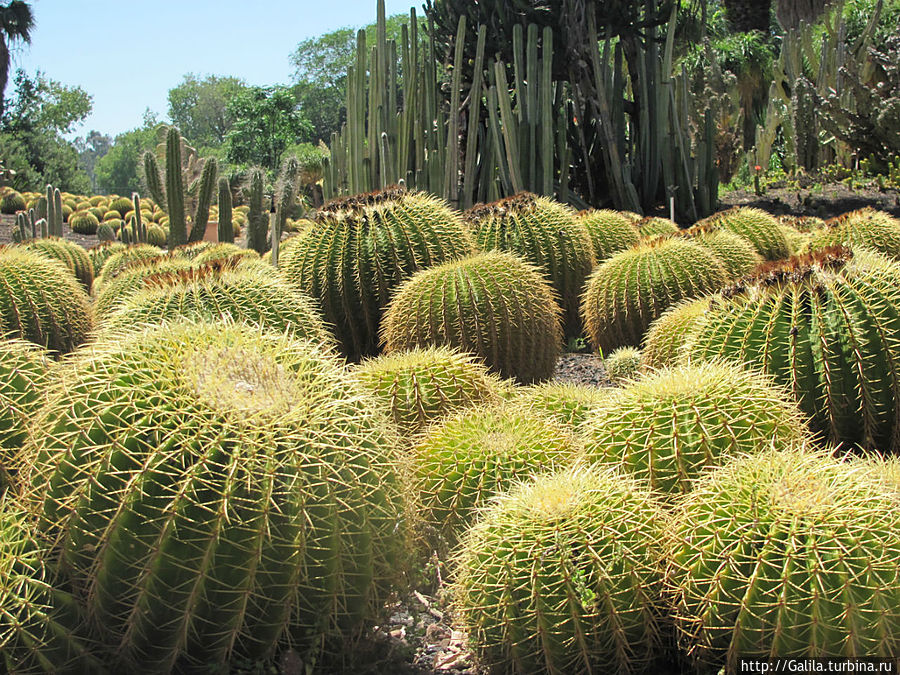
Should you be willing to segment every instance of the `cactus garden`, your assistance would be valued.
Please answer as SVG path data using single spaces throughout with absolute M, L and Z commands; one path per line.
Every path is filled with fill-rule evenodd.
M 763 19 L 736 1 L 565 3 L 434 0 L 393 18 L 377 0 L 371 30 L 348 31 L 333 101 L 322 79 L 263 88 L 232 78 L 190 76 L 170 93 L 170 117 L 96 151 L 67 140 L 64 109 L 84 94 L 42 75 L 16 74 L 12 98 L 0 86 L 0 675 L 73 673 L 586 675 L 611 673 L 720 674 L 813 657 L 900 667 L 900 65 L 900 0 L 766 1 Z M 30 2 L 0 2 L 0 47 L 32 41 L 36 13 Z M 84 179 L 55 167 L 63 151 L 28 160 L 38 128 L 71 147 Z M 305 78 L 337 33 L 301 43 L 291 62 Z M 194 124 L 215 89 L 221 95 L 221 130 Z M 328 102 L 335 118 L 313 114 Z

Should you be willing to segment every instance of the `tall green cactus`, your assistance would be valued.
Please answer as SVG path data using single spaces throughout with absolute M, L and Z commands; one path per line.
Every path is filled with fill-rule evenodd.
M 173 127 L 167 132 L 166 143 L 166 169 L 165 167 L 167 213 L 169 217 L 169 244 L 173 248 L 187 243 L 187 236 L 184 201 L 184 189 L 181 171 L 181 135 L 177 128 Z
M 210 157 L 205 160 L 199 183 L 196 208 L 194 213 L 192 229 L 188 238 L 189 243 L 203 240 L 209 219 L 209 211 L 212 200 L 213 193 L 216 188 L 216 182 L 218 165 L 214 157 Z
M 283 161 L 276 189 L 276 210 L 271 237 L 271 249 L 272 253 L 271 262 L 273 266 L 278 267 L 278 257 L 281 234 L 285 231 L 288 215 L 296 200 L 298 185 L 299 162 L 295 156 L 290 156 Z
M 234 238 L 232 203 L 232 197 L 230 184 L 227 177 L 223 176 L 218 179 L 218 242 L 234 243 Z
M 247 248 L 255 250 L 261 255 L 266 252 L 266 242 L 268 227 L 268 214 L 264 209 L 263 200 L 263 192 L 264 172 L 260 167 L 255 167 L 250 170 L 249 177 L 249 196 L 248 201 L 249 205 L 247 235 Z

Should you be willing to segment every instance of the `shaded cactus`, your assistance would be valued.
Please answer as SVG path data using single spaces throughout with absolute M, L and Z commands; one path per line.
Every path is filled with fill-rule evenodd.
M 582 311 L 589 336 L 594 347 L 605 353 L 622 346 L 638 346 L 649 325 L 669 307 L 683 299 L 701 295 L 721 288 L 727 282 L 727 275 L 719 259 L 702 246 L 690 240 L 673 238 L 646 241 L 637 247 L 618 253 L 601 264 L 589 278 L 582 302 Z
M 788 244 L 791 255 L 796 255 L 805 251 L 811 236 L 779 221 L 779 228 L 783 234 Z
M 116 240 L 116 229 L 108 222 L 105 221 L 98 226 L 96 234 L 99 242 L 112 242 Z
M 731 364 L 703 364 L 662 370 L 613 393 L 595 407 L 588 421 L 580 430 L 585 439 L 588 460 L 610 463 L 645 481 L 656 490 L 669 495 L 688 493 L 699 476 L 710 467 L 720 465 L 730 458 L 775 447 L 784 448 L 798 444 L 810 437 L 810 433 L 790 394 L 777 388 L 765 376 Z
M 260 256 L 257 252 L 251 249 L 244 249 L 229 243 L 219 243 L 205 249 L 193 258 L 194 264 L 198 266 L 214 262 L 240 259 L 253 260 L 259 260 Z
M 120 271 L 134 261 L 155 258 L 165 253 L 160 248 L 146 244 L 127 246 L 118 242 L 114 251 L 106 257 L 99 270 L 94 286 L 94 293 L 98 294 L 105 283 L 116 276 Z
M 588 229 L 576 216 L 575 211 L 546 197 L 539 197 L 529 193 L 521 193 L 493 203 L 475 206 L 464 213 L 464 217 L 475 230 L 476 244 L 481 251 L 500 250 L 513 253 L 540 269 L 557 292 L 563 312 L 563 326 L 565 335 L 580 335 L 579 299 L 586 278 L 594 266 L 593 247 Z
M 846 213 L 836 218 L 826 221 L 825 225 L 814 232 L 809 243 L 810 250 L 816 250 L 842 244 L 852 247 L 863 247 L 877 251 L 895 260 L 900 260 L 900 220 L 885 212 L 869 208 L 865 208 Z
M 561 312 L 552 289 L 537 269 L 512 254 L 494 251 L 446 263 L 417 273 L 398 288 L 385 314 L 382 326 L 382 338 L 388 353 L 433 345 L 448 345 L 480 357 L 490 369 L 506 378 L 513 378 L 525 384 L 548 379 L 552 374 L 562 346 Z
M 644 369 L 658 369 L 673 366 L 682 360 L 681 347 L 689 341 L 691 332 L 699 323 L 710 302 L 709 295 L 704 297 L 687 299 L 677 303 L 668 309 L 650 325 L 642 342 L 641 355 Z
M 384 190 L 334 201 L 320 209 L 316 226 L 298 241 L 294 250 L 280 265 L 280 272 L 285 280 L 320 303 L 325 320 L 334 327 L 342 352 L 353 361 L 377 353 L 379 328 L 384 311 L 396 288 L 413 273 L 470 254 L 473 245 L 460 219 L 444 202 L 424 193 L 409 192 L 398 187 Z
M 900 515 L 895 492 L 866 475 L 865 467 L 844 463 L 826 455 L 803 449 L 788 451 L 770 451 L 740 459 L 707 475 L 688 499 L 681 501 L 667 530 L 668 568 L 666 578 L 681 647 L 703 671 L 736 670 L 738 658 L 803 657 L 892 656 L 900 652 Z
M 657 660 L 662 655 L 661 634 L 664 517 L 661 509 L 647 489 L 615 473 L 578 467 L 536 479 L 501 497 L 466 534 L 454 561 L 457 575 L 451 589 L 455 611 L 481 661 L 494 671 L 520 674 L 659 672 Z
M 217 238 L 220 243 L 233 243 L 235 238 L 232 217 L 232 197 L 230 184 L 227 177 L 221 176 L 218 181 L 218 234 Z
M 812 428 L 835 443 L 845 442 L 886 451 L 900 450 L 900 309 L 900 266 L 874 253 L 856 253 L 840 246 L 775 265 L 725 291 L 721 300 L 711 303 L 684 350 L 693 359 L 732 358 L 770 374 L 777 383 L 789 389 L 811 420 Z
M 263 193 L 264 173 L 262 169 L 255 167 L 250 170 L 247 189 L 249 210 L 247 216 L 248 221 L 247 236 L 247 247 L 256 251 L 261 255 L 266 251 L 268 231 L 268 212 L 264 210 L 263 199 Z
M 675 222 L 666 218 L 649 216 L 641 219 L 635 223 L 641 237 L 652 237 L 657 236 L 666 237 L 678 234 L 680 230 Z
M 146 234 L 146 243 L 152 246 L 161 248 L 166 247 L 168 235 L 166 229 L 154 224 L 147 227 Z
M 82 284 L 86 291 L 90 292 L 94 279 L 94 270 L 93 265 L 86 251 L 79 245 L 57 237 L 47 237 L 27 241 L 20 246 L 39 253 L 63 263 Z
M 113 254 L 125 250 L 126 246 L 118 242 L 112 240 L 108 241 L 101 240 L 98 245 L 88 249 L 87 253 L 91 261 L 96 274 L 99 275 L 107 259 Z
M 616 253 L 636 245 L 640 239 L 640 234 L 634 224 L 634 219 L 622 212 L 611 210 L 589 210 L 580 212 L 577 217 L 587 228 L 591 238 L 595 258 L 596 262 L 601 262 Z
M 734 207 L 728 210 L 719 212 L 708 217 L 697 224 L 702 227 L 718 227 L 735 233 L 747 239 L 764 259 L 770 261 L 784 259 L 790 255 L 790 250 L 788 242 L 778 226 L 778 222 L 773 216 L 762 210 L 750 207 Z

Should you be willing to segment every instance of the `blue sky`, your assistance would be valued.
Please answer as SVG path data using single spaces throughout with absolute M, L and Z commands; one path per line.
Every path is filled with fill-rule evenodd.
M 259 2 L 192 2 L 188 0 L 155 0 L 151 2 L 116 2 L 109 0 L 32 0 L 36 23 L 31 45 L 14 51 L 12 68 L 23 68 L 32 75 L 39 68 L 49 77 L 68 85 L 79 85 L 93 96 L 93 113 L 73 134 L 81 136 L 92 128 L 111 135 L 139 126 L 147 106 L 165 120 L 168 90 L 178 84 L 186 73 L 238 76 L 255 86 L 289 82 L 291 71 L 288 57 L 300 41 L 346 26 L 360 27 L 376 20 L 376 0 L 271 0 Z M 421 0 L 385 0 L 387 16 L 408 12 L 413 5 L 421 16 Z M 12 95 L 12 76 L 6 94 Z

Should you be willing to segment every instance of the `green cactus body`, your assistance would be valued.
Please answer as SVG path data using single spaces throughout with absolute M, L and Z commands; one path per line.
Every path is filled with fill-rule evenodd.
M 410 488 L 422 536 L 429 544 L 452 548 L 462 533 L 473 521 L 479 508 L 483 507 L 495 496 L 505 491 L 517 480 L 570 465 L 581 450 L 581 443 L 569 430 L 542 416 L 534 416 L 529 409 L 511 403 L 464 409 L 437 422 L 424 431 L 410 453 L 409 464 Z
M 109 202 L 109 210 L 118 212 L 121 218 L 125 219 L 125 216 L 128 212 L 133 210 L 134 206 L 132 200 L 126 197 L 119 197 Z
M 240 259 L 255 260 L 259 260 L 260 256 L 255 250 L 241 248 L 234 244 L 230 243 L 219 243 L 206 249 L 197 255 L 194 259 L 194 265 L 202 265 L 214 262 Z
M 428 347 L 384 355 L 365 361 L 353 370 L 355 378 L 386 407 L 404 435 L 411 436 L 436 419 L 463 408 L 501 402 L 501 383 L 485 366 L 472 356 L 447 347 Z
M 666 579 L 681 647 L 705 671 L 738 672 L 737 658 L 895 656 L 900 652 L 900 517 L 896 492 L 865 473 L 865 468 L 804 449 L 789 451 L 771 451 L 737 460 L 707 475 L 691 495 L 680 503 L 667 530 L 668 566 Z
M 676 365 L 682 358 L 681 350 L 683 345 L 689 341 L 691 332 L 699 323 L 710 302 L 709 296 L 687 299 L 673 305 L 651 324 L 644 337 L 641 352 L 643 367 L 648 370 L 665 368 Z
M 641 219 L 635 224 L 641 237 L 666 237 L 678 234 L 680 230 L 675 222 L 666 218 L 649 216 Z
M 96 233 L 99 242 L 111 242 L 116 240 L 116 230 L 113 226 L 106 222 L 102 222 L 99 226 Z
M 64 354 L 72 351 L 86 340 L 92 328 L 92 316 L 87 295 L 70 271 L 59 262 L 36 252 L 18 247 L 0 247 L 0 335 L 21 338 L 45 347 L 52 351 Z
M 696 359 L 732 358 L 770 374 L 777 383 L 789 389 L 811 420 L 811 427 L 835 443 L 845 442 L 885 451 L 900 451 L 900 308 L 900 266 L 875 253 L 856 253 L 839 247 L 789 261 L 727 290 L 722 300 L 711 304 L 685 348 L 685 353 Z
M 814 251 L 831 246 L 841 244 L 853 247 L 861 247 L 877 251 L 894 260 L 900 260 L 900 220 L 887 213 L 870 208 L 865 208 L 847 213 L 826 222 L 825 226 L 815 231 L 808 245 Z
M 280 273 L 285 280 L 320 303 L 326 321 L 333 325 L 342 352 L 353 361 L 377 353 L 379 328 L 384 310 L 397 287 L 413 273 L 472 253 L 472 242 L 460 219 L 444 202 L 424 193 L 408 192 L 397 187 L 385 190 L 334 201 L 320 210 L 316 226 L 297 242 L 297 248 L 279 264 Z
M 806 233 L 801 232 L 793 227 L 779 222 L 779 228 L 784 235 L 788 243 L 792 255 L 796 255 L 805 252 L 811 239 L 811 235 Z
M 561 311 L 555 300 L 555 294 L 538 269 L 509 253 L 493 251 L 450 262 L 419 272 L 400 286 L 386 312 L 382 326 L 382 335 L 387 353 L 432 345 L 448 345 L 480 357 L 490 369 L 504 377 L 527 384 L 551 378 L 562 344 Z
M 825 220 L 812 216 L 798 216 L 782 215 L 777 219 L 780 224 L 788 226 L 804 234 L 811 234 L 825 225 Z
M 88 255 L 91 260 L 94 270 L 99 273 L 107 259 L 113 254 L 126 249 L 125 245 L 112 240 L 107 241 L 101 240 L 98 245 L 87 250 Z
M 586 439 L 587 456 L 590 460 L 614 464 L 667 495 L 678 495 L 689 492 L 703 471 L 742 454 L 759 452 L 770 447 L 785 448 L 809 439 L 810 432 L 789 393 L 774 386 L 765 376 L 732 364 L 717 363 L 685 366 L 659 371 L 616 392 L 595 407 L 588 421 L 580 431 Z
M 615 473 L 575 466 L 519 486 L 493 504 L 465 536 L 454 561 L 457 574 L 451 590 L 457 615 L 481 661 L 492 671 L 528 675 L 547 673 L 626 673 L 655 672 L 656 659 L 663 654 L 660 643 L 663 572 L 663 512 L 648 490 L 631 480 Z
M 613 383 L 620 385 L 640 377 L 640 370 L 642 366 L 642 357 L 640 351 L 633 347 L 621 347 L 610 353 L 604 360 L 604 366 L 608 376 Z
M 587 419 L 593 407 L 605 399 L 613 389 L 608 387 L 603 388 L 577 384 L 549 381 L 540 384 L 517 388 L 515 394 L 517 402 L 541 414 L 546 415 L 569 428 L 574 430 Z
M 726 272 L 729 281 L 735 281 L 752 273 L 757 266 L 763 262 L 762 258 L 757 252 L 754 246 L 745 238 L 728 230 L 720 229 L 711 229 L 693 228 L 688 230 L 684 234 L 712 252 L 721 262 Z
M 235 235 L 234 237 L 232 199 L 231 188 L 227 177 L 222 176 L 218 180 L 218 223 L 217 238 L 220 243 L 234 243 Z
M 82 603 L 102 654 L 115 672 L 165 673 L 224 668 L 232 657 L 261 658 L 270 655 L 279 641 L 288 640 L 307 662 L 315 662 L 322 650 L 340 650 L 375 619 L 400 571 L 403 509 L 395 467 L 399 438 L 377 404 L 349 381 L 341 364 L 330 354 L 286 334 L 263 332 L 256 327 L 218 322 L 214 324 L 171 324 L 94 345 L 67 363 L 39 425 L 47 431 L 22 451 L 31 466 L 27 502 L 38 513 L 41 535 L 51 542 L 61 575 Z
M 620 251 L 625 250 L 637 244 L 640 239 L 640 234 L 634 224 L 634 220 L 620 212 L 612 210 L 589 210 L 578 213 L 578 218 L 587 228 L 591 239 L 595 260 L 599 263 Z
M 263 190 L 264 172 L 259 167 L 251 169 L 249 179 L 248 199 L 249 203 L 248 220 L 247 247 L 257 251 L 261 255 L 266 251 L 268 231 L 268 213 L 264 210 L 263 201 Z
M 94 269 L 93 264 L 85 249 L 77 244 L 58 237 L 48 237 L 29 240 L 21 245 L 23 247 L 45 255 L 61 262 L 70 270 L 86 290 L 90 292 L 94 279 Z
M 579 299 L 585 280 L 593 268 L 595 261 L 591 236 L 587 228 L 576 216 L 575 211 L 546 197 L 539 197 L 529 193 L 522 193 L 490 204 L 476 206 L 467 211 L 464 215 L 476 232 L 476 244 L 481 251 L 500 250 L 513 253 L 539 268 L 557 292 L 563 312 L 563 328 L 566 335 L 581 335 L 582 330 L 579 312 Z
M 620 346 L 638 346 L 649 325 L 669 307 L 681 300 L 719 290 L 727 281 L 727 274 L 719 259 L 702 246 L 692 241 L 676 238 L 647 241 L 636 247 L 619 253 L 602 263 L 589 278 L 582 300 L 582 309 L 588 334 L 593 345 L 605 354 Z
M 167 243 L 167 231 L 158 225 L 154 225 L 147 226 L 147 244 L 161 248 L 165 247 Z
M 161 273 L 170 273 L 191 268 L 191 261 L 178 256 L 164 254 L 156 257 L 132 260 L 128 265 L 121 267 L 116 275 L 108 280 L 98 291 L 95 296 L 94 309 L 97 318 L 101 322 L 118 306 L 124 302 L 132 295 L 143 288 L 146 279 Z
M 95 234 L 99 225 L 99 220 L 96 215 L 88 211 L 80 211 L 73 214 L 69 219 L 69 226 L 72 231 L 79 234 L 84 234 L 91 235 Z
M 19 192 L 13 190 L 5 193 L 0 198 L 0 213 L 9 215 L 14 214 L 20 211 L 25 211 L 27 207 L 26 201 Z
M 115 210 L 110 210 L 105 212 L 103 216 L 102 221 L 121 220 L 122 218 L 121 214 Z
M 750 241 L 764 260 L 773 261 L 790 257 L 790 247 L 783 233 L 778 226 L 778 221 L 771 215 L 763 210 L 750 207 L 734 207 L 728 210 L 717 213 L 699 222 L 697 226 L 704 227 L 710 227 L 715 226 L 735 233 Z
M 176 247 L 170 247 L 170 251 L 172 254 L 181 256 L 187 259 L 195 260 L 195 259 L 204 252 L 214 248 L 218 245 L 214 242 L 204 241 L 199 241 Z
M 136 260 L 144 260 L 158 257 L 164 253 L 162 249 L 146 244 L 127 245 L 115 241 L 115 250 L 107 256 L 100 267 L 94 286 L 94 294 L 99 293 L 105 283 L 114 278 L 123 269 Z

